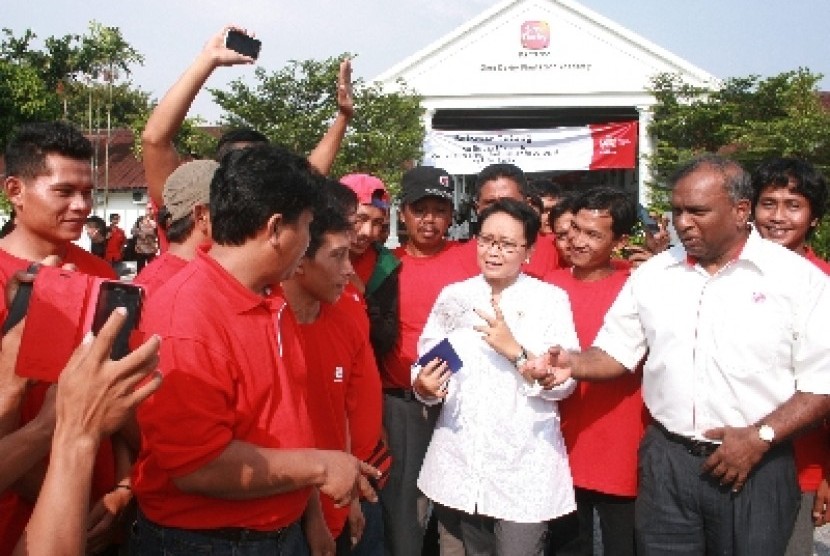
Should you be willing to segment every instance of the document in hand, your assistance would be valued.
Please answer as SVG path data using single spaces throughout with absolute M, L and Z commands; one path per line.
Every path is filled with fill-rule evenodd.
M 417 364 L 423 366 L 437 358 L 446 363 L 451 372 L 455 373 L 459 371 L 463 365 L 463 363 L 450 342 L 448 338 L 444 338 L 425 354 L 418 359 Z

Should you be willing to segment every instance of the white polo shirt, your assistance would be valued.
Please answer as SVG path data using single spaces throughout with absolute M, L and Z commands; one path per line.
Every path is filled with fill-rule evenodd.
M 753 230 L 739 256 L 712 276 L 699 265 L 690 263 L 681 245 L 652 258 L 634 272 L 610 310 L 594 344 L 631 370 L 648 350 L 643 377 L 643 398 L 650 412 L 667 430 L 690 437 L 702 437 L 703 430 L 723 426 L 747 427 L 761 420 L 798 391 L 830 395 L 830 282 L 824 274 L 804 258 L 779 245 L 763 239 Z

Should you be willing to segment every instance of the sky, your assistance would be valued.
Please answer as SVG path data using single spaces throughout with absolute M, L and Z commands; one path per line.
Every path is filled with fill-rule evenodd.
M 134 67 L 132 82 L 158 99 L 198 54 L 207 39 L 230 22 L 254 32 L 263 43 L 259 64 L 272 72 L 293 59 L 326 58 L 348 52 L 355 53 L 355 74 L 368 80 L 436 41 L 502 0 L 269 0 L 140 0 L 132 3 L 113 0 L 0 0 L 0 27 L 11 29 L 18 36 L 28 28 L 41 38 L 85 32 L 91 19 L 120 28 L 126 40 L 145 56 L 144 67 Z M 580 0 L 582 5 L 608 18 L 719 78 L 754 74 L 768 76 L 803 67 L 826 76 L 819 85 L 822 90 L 830 90 L 830 45 L 827 24 L 830 19 L 830 0 Z M 253 79 L 252 67 L 218 68 L 206 86 L 221 89 L 230 81 L 238 78 Z M 198 96 L 190 112 L 214 123 L 221 113 L 206 90 Z

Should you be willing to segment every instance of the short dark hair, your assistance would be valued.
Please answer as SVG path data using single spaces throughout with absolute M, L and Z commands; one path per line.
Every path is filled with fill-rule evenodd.
M 519 191 L 522 197 L 527 197 L 530 193 L 530 189 L 524 172 L 518 167 L 512 164 L 501 163 L 493 164 L 486 167 L 477 175 L 475 185 L 475 198 L 478 199 L 482 188 L 485 183 L 500 178 L 511 179 L 518 184 Z
M 670 188 L 674 188 L 678 182 L 693 173 L 707 167 L 721 174 L 724 181 L 723 185 L 727 193 L 734 203 L 744 199 L 752 201 L 753 195 L 750 177 L 740 164 L 721 155 L 707 153 L 692 159 L 679 167 L 669 179 Z
M 103 231 L 106 227 L 106 222 L 100 216 L 94 215 L 89 215 L 86 220 L 86 224 L 90 224 L 99 229 Z
M 219 162 L 229 152 L 238 148 L 236 144 L 243 143 L 251 144 L 250 146 L 270 143 L 269 139 L 263 134 L 255 130 L 247 128 L 230 129 L 223 133 L 218 140 L 215 159 Z
M 494 214 L 504 213 L 518 221 L 522 224 L 525 236 L 525 240 L 529 249 L 535 242 L 541 226 L 540 217 L 527 203 L 509 198 L 501 198 L 484 209 L 479 216 L 479 230 L 482 227 L 487 219 Z
M 536 209 L 540 214 L 544 212 L 544 205 L 541 196 L 533 192 L 527 197 L 528 204 L 532 207 Z
M 547 179 L 540 179 L 534 180 L 530 183 L 530 190 L 540 197 L 546 197 L 561 198 L 565 193 L 565 189 L 559 184 Z
M 327 203 L 339 206 L 342 212 L 347 215 L 356 212 L 359 204 L 359 199 L 356 193 L 349 187 L 337 180 L 326 178 L 325 185 L 327 196 Z
M 322 204 L 321 177 L 313 172 L 307 160 L 281 147 L 266 145 L 257 145 L 249 148 L 233 151 L 223 158 L 210 184 L 210 210 L 213 240 L 219 245 L 241 245 L 256 235 L 274 214 L 280 214 L 286 224 L 295 223 L 304 210 L 316 210 Z
M 172 216 L 166 206 L 162 206 L 158 211 L 157 218 L 159 225 L 164 231 L 168 241 L 171 243 L 180 244 L 184 243 L 190 236 L 195 228 L 195 220 L 192 212 L 177 220 L 172 220 Z
M 754 173 L 752 178 L 753 196 L 752 201 L 753 211 L 757 206 L 760 196 L 764 189 L 771 187 L 776 189 L 787 188 L 792 184 L 794 192 L 804 196 L 810 205 L 811 219 L 822 219 L 827 210 L 828 194 L 827 183 L 824 177 L 812 164 L 807 161 L 793 157 L 780 157 L 767 160 L 761 163 Z M 812 233 L 814 228 L 811 227 L 808 232 L 808 238 Z
M 630 234 L 637 220 L 637 207 L 631 195 L 618 188 L 606 186 L 596 186 L 588 189 L 574 199 L 572 210 L 575 214 L 584 209 L 589 210 L 602 210 L 608 212 L 612 220 L 611 228 L 615 238 Z
M 47 171 L 46 158 L 48 154 L 55 154 L 73 159 L 86 161 L 90 159 L 93 153 L 93 147 L 89 140 L 75 127 L 65 122 L 56 121 L 25 124 L 19 127 L 7 145 L 5 152 L 6 175 L 24 178 L 32 178 Z
M 351 232 L 354 226 L 348 217 L 350 212 L 354 212 L 357 208 L 357 196 L 351 189 L 335 180 L 326 179 L 323 185 L 323 203 L 314 213 L 314 217 L 309 227 L 310 241 L 304 257 L 313 258 L 323 243 L 325 234 L 330 233 Z M 349 203 L 349 198 L 342 190 L 344 189 L 351 194 L 353 202 Z
M 548 215 L 548 223 L 551 229 L 553 228 L 556 220 L 566 213 L 574 213 L 574 205 L 577 195 L 574 191 L 560 195 L 558 203 L 553 207 Z

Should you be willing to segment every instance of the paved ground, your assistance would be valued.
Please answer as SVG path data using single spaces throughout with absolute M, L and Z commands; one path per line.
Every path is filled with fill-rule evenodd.
M 816 530 L 816 543 L 815 556 L 830 556 L 830 525 L 826 525 Z

